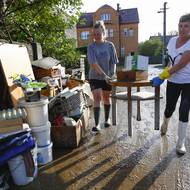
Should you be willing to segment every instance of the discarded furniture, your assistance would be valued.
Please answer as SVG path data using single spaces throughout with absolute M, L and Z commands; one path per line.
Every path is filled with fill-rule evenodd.
M 59 64 L 61 62 L 51 57 L 46 57 L 44 58 L 33 61 L 32 62 L 33 69 L 34 73 L 36 79 L 39 80 L 46 82 L 48 85 L 48 86 L 45 91 L 44 89 L 42 92 L 43 95 L 52 97 L 59 93 L 59 92 L 63 90 L 62 85 L 61 68 Z
M 132 136 L 132 124 L 131 126 L 132 120 L 132 100 L 137 100 L 137 109 L 138 111 L 137 116 L 137 120 L 140 120 L 140 101 L 143 100 L 142 94 L 140 94 L 140 87 L 151 87 L 151 82 L 148 80 L 143 80 L 141 81 L 125 82 L 115 81 L 111 81 L 110 83 L 112 86 L 112 119 L 113 125 L 116 125 L 117 121 L 116 122 L 117 118 L 116 116 L 117 114 L 117 107 L 116 100 L 117 102 L 116 93 L 116 88 L 119 87 L 127 87 L 127 97 L 126 99 L 128 103 L 128 132 L 129 136 Z M 153 99 L 155 100 L 155 125 L 154 129 L 157 130 L 159 130 L 160 115 L 160 87 L 155 87 L 155 93 L 152 97 L 144 98 L 144 100 Z M 136 96 L 135 95 L 134 97 L 135 93 L 132 97 L 131 88 L 136 87 L 138 92 L 137 91 Z

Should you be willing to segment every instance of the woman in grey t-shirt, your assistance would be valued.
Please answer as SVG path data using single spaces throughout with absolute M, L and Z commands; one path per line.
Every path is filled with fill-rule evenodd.
M 105 38 L 105 26 L 103 22 L 104 21 L 97 21 L 95 25 L 94 24 L 93 32 L 94 42 L 88 46 L 88 61 L 90 65 L 89 75 L 90 85 L 92 92 L 94 100 L 94 111 L 95 127 L 92 128 L 92 131 L 96 133 L 99 132 L 100 128 L 99 122 L 100 110 L 100 102 L 102 99 L 104 104 L 105 118 L 105 122 L 104 126 L 107 127 L 111 126 L 109 117 L 110 107 L 110 101 L 111 85 L 107 82 L 115 73 L 116 69 L 116 65 L 118 62 L 118 60 L 115 48 L 112 42 L 106 41 Z

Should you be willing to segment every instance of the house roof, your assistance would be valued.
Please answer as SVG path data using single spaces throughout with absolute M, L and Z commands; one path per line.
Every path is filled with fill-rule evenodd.
M 84 13 L 80 16 L 79 21 L 79 23 L 77 23 L 77 28 L 81 28 L 92 27 L 93 25 L 93 14 L 95 13 Z
M 98 9 L 107 8 L 111 8 L 109 7 L 113 8 L 109 5 L 106 4 L 102 6 Z
M 129 9 L 125 9 L 119 10 L 119 16 L 120 24 L 126 24 L 135 23 L 139 23 L 139 17 L 137 8 L 133 8 Z M 79 22 L 81 22 L 77 24 L 77 28 L 81 28 L 92 27 L 93 25 L 93 14 L 96 12 L 93 12 L 89 13 L 83 13 L 79 19 Z M 99 8 L 99 9 L 111 7 L 112 6 L 110 6 L 106 4 Z
M 137 8 L 130 8 L 132 9 L 127 9 L 119 10 L 120 22 L 120 24 L 126 24 L 135 23 L 139 23 L 139 17 Z

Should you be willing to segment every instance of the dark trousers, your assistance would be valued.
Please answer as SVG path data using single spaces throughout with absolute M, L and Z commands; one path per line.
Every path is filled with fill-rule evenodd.
M 166 118 L 170 118 L 175 110 L 178 99 L 181 94 L 181 100 L 179 108 L 179 120 L 183 122 L 188 122 L 189 117 L 190 103 L 190 83 L 184 84 L 179 84 L 173 83 L 168 81 L 167 83 L 166 96 L 166 108 L 164 113 Z

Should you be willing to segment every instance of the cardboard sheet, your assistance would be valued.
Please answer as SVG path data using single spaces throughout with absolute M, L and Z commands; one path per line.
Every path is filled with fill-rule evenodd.
M 21 88 L 14 85 L 13 86 L 13 81 L 11 77 L 12 76 L 15 74 L 23 74 L 28 76 L 33 79 L 34 79 L 34 75 L 29 57 L 27 50 L 28 49 L 24 46 L 18 45 L 19 44 L 14 44 L 0 43 L 0 62 L 2 69 L 3 74 L 5 78 L 5 80 L 8 86 L 10 95 L 14 105 L 15 107 L 17 104 L 17 100 L 22 97 L 23 97 L 23 92 Z

